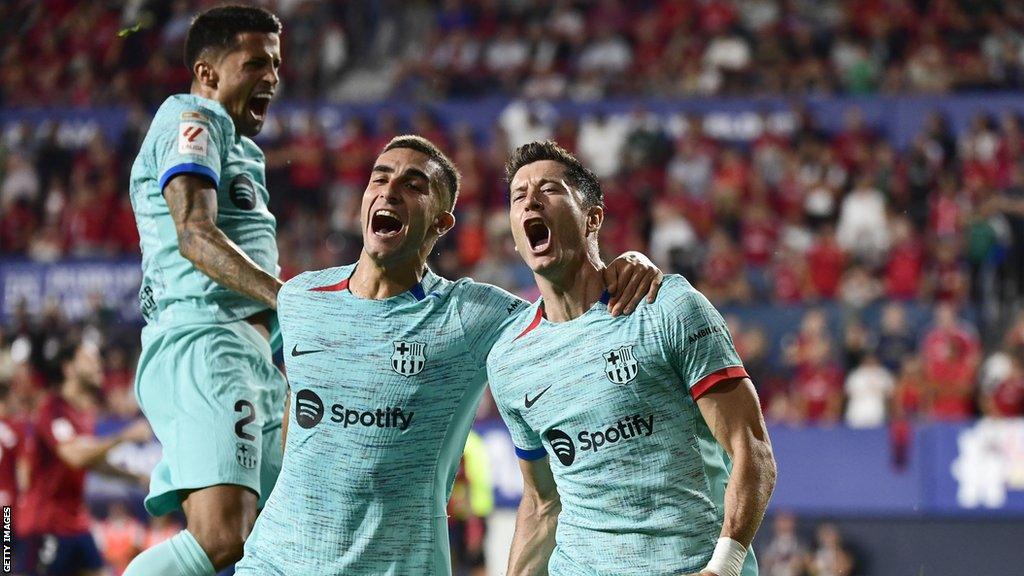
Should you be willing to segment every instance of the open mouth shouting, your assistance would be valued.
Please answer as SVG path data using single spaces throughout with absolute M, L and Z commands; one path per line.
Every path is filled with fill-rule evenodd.
M 249 100 L 247 108 L 249 113 L 256 122 L 264 122 L 266 118 L 270 103 L 273 96 L 273 92 L 260 92 L 252 95 Z
M 395 212 L 389 209 L 379 208 L 374 211 L 370 219 L 370 230 L 373 235 L 379 238 L 388 239 L 398 236 L 401 232 L 405 225 L 400 216 Z
M 546 252 L 551 247 L 551 233 L 549 228 L 545 221 L 539 217 L 531 217 L 525 220 L 523 224 L 526 236 L 531 252 L 538 255 Z

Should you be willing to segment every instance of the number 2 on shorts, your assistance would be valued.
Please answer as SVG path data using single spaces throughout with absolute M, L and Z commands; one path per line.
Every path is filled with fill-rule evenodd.
M 247 400 L 238 400 L 234 406 L 234 411 L 245 414 L 247 409 L 247 414 L 240 419 L 235 424 L 235 434 L 241 439 L 249 441 L 255 441 L 255 436 L 245 431 L 244 427 L 248 424 L 254 422 L 256 418 L 255 413 L 255 409 L 252 403 Z

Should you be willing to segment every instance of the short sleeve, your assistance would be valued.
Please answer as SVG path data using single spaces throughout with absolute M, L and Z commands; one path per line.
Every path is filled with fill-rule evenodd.
M 525 460 L 536 460 L 546 456 L 540 437 L 521 416 L 518 410 L 496 395 L 495 402 L 502 418 L 509 431 L 518 457 Z
M 156 139 L 154 156 L 159 176 L 159 186 L 161 191 L 172 177 L 182 174 L 191 174 L 203 177 L 211 181 L 215 187 L 219 185 L 222 162 L 222 156 L 229 147 L 227 140 L 231 137 L 208 111 L 196 110 L 181 111 L 177 119 L 170 119 L 162 134 Z
M 457 310 L 466 336 L 468 346 L 474 358 L 482 364 L 486 361 L 489 352 L 499 336 L 527 305 L 526 301 L 498 287 L 466 280 L 459 289 Z
M 675 371 L 679 374 L 690 395 L 696 400 L 719 382 L 748 376 L 734 345 L 732 337 L 722 316 L 706 298 L 681 277 L 675 276 L 667 286 L 663 287 L 664 299 L 659 296 L 658 312 L 665 338 L 666 354 Z

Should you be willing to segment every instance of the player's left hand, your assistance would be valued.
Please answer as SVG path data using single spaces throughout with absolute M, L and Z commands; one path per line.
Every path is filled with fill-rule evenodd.
M 611 297 L 607 306 L 613 316 L 632 313 L 643 297 L 646 295 L 648 303 L 653 303 L 660 289 L 663 277 L 663 273 L 647 256 L 639 252 L 631 251 L 623 254 L 610 263 L 603 271 L 605 285 Z

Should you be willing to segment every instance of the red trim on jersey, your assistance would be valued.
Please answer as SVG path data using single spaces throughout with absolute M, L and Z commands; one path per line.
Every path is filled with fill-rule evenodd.
M 717 384 L 723 381 L 738 378 L 749 377 L 743 366 L 732 366 L 718 370 L 707 375 L 690 388 L 690 392 L 693 399 L 696 400 Z
M 540 323 L 543 316 L 543 309 L 540 307 L 538 307 L 536 314 L 533 320 L 527 328 L 513 340 L 517 340 L 525 335 L 537 327 Z
M 347 278 L 335 284 L 326 286 L 312 288 L 308 291 L 329 292 L 343 291 L 348 289 L 349 280 Z

